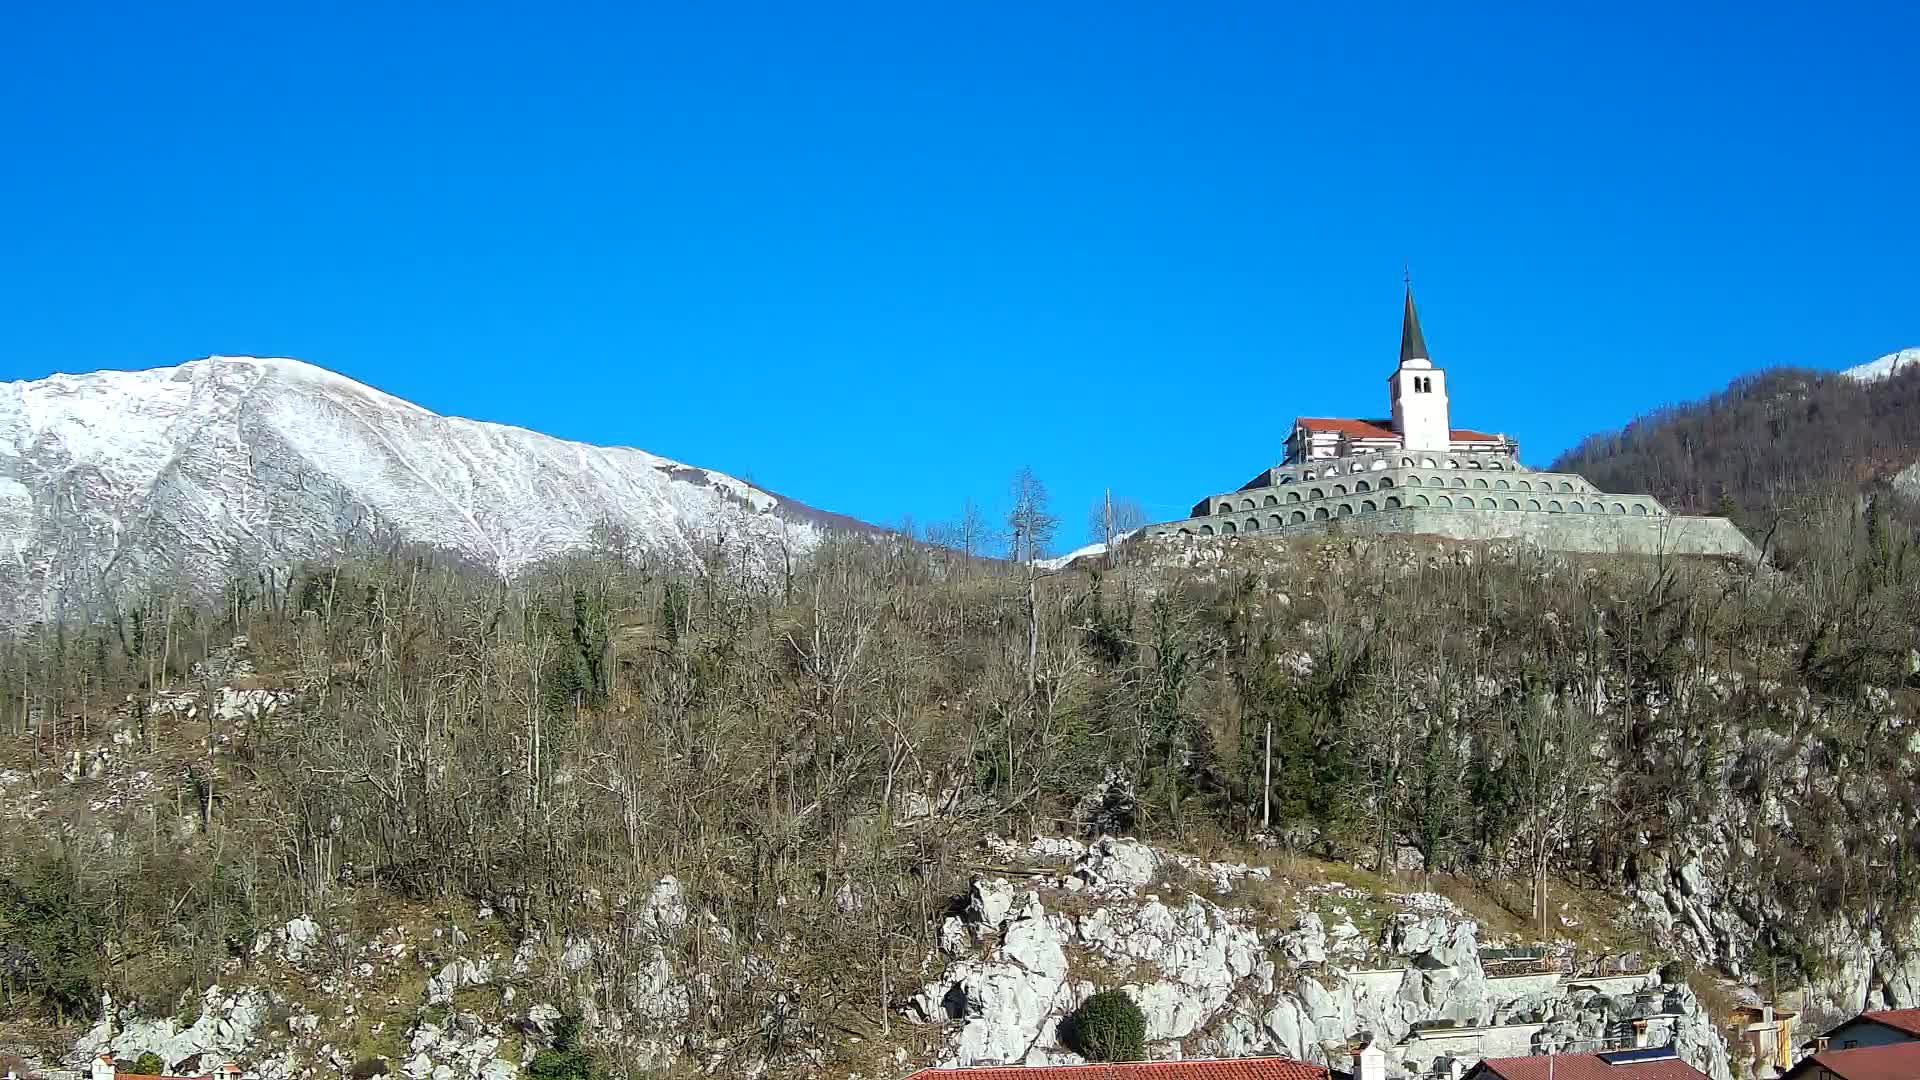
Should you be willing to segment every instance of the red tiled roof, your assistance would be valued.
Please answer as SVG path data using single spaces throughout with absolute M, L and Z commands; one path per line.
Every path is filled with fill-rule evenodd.
M 1371 420 L 1350 418 L 1300 417 L 1296 419 L 1296 426 L 1319 432 L 1331 432 L 1346 435 L 1353 438 L 1384 439 L 1397 438 L 1396 433 L 1392 429 L 1390 419 L 1377 419 Z M 1450 429 L 1450 437 L 1453 441 L 1484 442 L 1498 441 L 1500 436 L 1469 429 Z
M 1074 1066 L 994 1066 L 959 1068 L 929 1068 L 912 1074 L 907 1080 L 1329 1080 L 1330 1074 L 1325 1068 L 1290 1058 L 1268 1057 L 1264 1058 L 1212 1059 L 1098 1064 Z
M 1483 1069 L 1507 1080 L 1705 1080 L 1705 1075 L 1677 1058 L 1611 1063 L 1595 1054 L 1559 1054 L 1484 1059 L 1474 1071 Z
M 1861 1018 L 1868 1019 L 1912 1035 L 1920 1036 L 1920 1008 L 1871 1011 L 1861 1014 Z
M 1907 1080 L 1920 1075 L 1920 1042 L 1902 1042 L 1878 1046 L 1819 1052 L 1797 1064 L 1787 1075 L 1791 1076 L 1813 1071 L 1815 1066 L 1845 1080 Z M 1901 1013 L 1911 1013 L 1915 1010 L 1894 1010 Z
M 1366 420 L 1347 418 L 1299 417 L 1295 425 L 1317 431 L 1335 432 L 1358 438 L 1394 438 L 1390 420 Z

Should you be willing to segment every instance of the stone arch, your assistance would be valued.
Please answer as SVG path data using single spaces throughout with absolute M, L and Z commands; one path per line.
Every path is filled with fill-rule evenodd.
M 1227 514 L 1233 512 L 1233 507 L 1231 501 L 1223 501 L 1217 508 L 1216 513 L 1221 514 Z
M 1424 486 L 1424 481 L 1419 475 L 1415 474 L 1408 477 L 1408 485 L 1416 487 Z
M 1452 487 L 1459 489 L 1463 489 L 1468 486 L 1466 478 L 1462 477 L 1455 477 L 1452 483 Z
M 1549 512 L 1557 513 L 1562 512 L 1564 508 L 1559 500 L 1551 500 L 1548 505 Z
M 1510 510 L 1517 510 L 1520 508 L 1518 502 L 1511 498 L 1503 500 L 1503 509 Z
M 1243 531 L 1252 532 L 1256 532 L 1260 530 L 1260 522 L 1257 516 L 1248 518 L 1244 524 Z
M 1623 515 L 1627 513 L 1626 504 L 1619 502 L 1614 502 L 1610 508 L 1612 513 L 1618 515 Z
M 1642 503 L 1635 503 L 1632 508 L 1632 513 L 1637 516 L 1646 516 L 1648 512 L 1647 506 Z
M 1286 502 L 1291 503 L 1298 503 L 1301 499 L 1300 493 L 1296 490 L 1286 492 Z
M 1481 504 L 1481 509 L 1492 510 L 1497 509 L 1498 505 L 1492 497 L 1482 499 Z
M 1399 496 L 1388 496 L 1385 501 L 1385 508 L 1389 510 L 1398 509 L 1403 505 Z
M 1504 464 L 1498 460 L 1494 459 L 1489 461 L 1486 467 L 1491 470 L 1499 471 L 1505 468 Z
M 1578 501 L 1574 501 L 1569 504 L 1569 511 L 1575 513 L 1583 513 L 1586 509 L 1583 503 Z
M 1353 515 L 1354 509 L 1351 503 L 1341 503 L 1338 509 L 1338 516 L 1344 517 Z
M 1344 496 L 1348 494 L 1348 489 L 1344 483 L 1335 483 L 1332 488 L 1333 492 L 1336 497 Z
M 1527 509 L 1531 511 L 1539 511 L 1543 508 L 1537 499 L 1529 499 L 1527 503 Z
M 1525 491 L 1531 491 L 1532 487 L 1530 482 L 1523 479 L 1516 482 L 1518 489 Z
M 1276 513 L 1270 515 L 1268 520 L 1271 527 L 1275 528 L 1279 528 L 1283 527 L 1283 521 L 1280 514 Z
M 1401 467 L 1406 468 L 1410 468 L 1415 467 L 1414 459 L 1407 457 L 1402 457 L 1400 460 Z
M 1215 530 L 1210 524 L 1202 524 L 1199 529 L 1200 535 L 1205 536 L 1211 536 L 1215 535 Z
M 1277 506 L 1279 501 L 1276 495 L 1266 494 L 1262 502 L 1262 506 Z
M 1361 512 L 1368 513 L 1377 512 L 1378 508 L 1376 504 L 1373 500 L 1363 500 L 1361 507 Z
M 1184 528 L 1179 530 L 1179 535 L 1183 538 L 1192 538 L 1194 534 L 1190 529 Z
M 1289 517 L 1289 524 L 1300 524 L 1306 522 L 1307 516 L 1305 512 L 1301 510 L 1294 510 Z
M 1327 520 L 1331 515 L 1325 506 L 1314 509 L 1314 516 L 1315 520 Z
M 1458 469 L 1461 467 L 1458 459 L 1451 457 L 1445 458 L 1445 468 L 1452 469 Z
M 1468 468 L 1474 470 L 1481 470 L 1483 466 L 1482 462 L 1476 458 L 1468 458 Z
M 1495 481 L 1495 487 L 1500 490 L 1510 490 L 1510 483 L 1504 478 L 1500 478 Z
M 1446 487 L 1446 481 L 1443 476 L 1434 476 L 1430 478 L 1432 486 L 1441 487 Z
M 1437 499 L 1437 505 L 1441 507 L 1452 508 L 1453 502 L 1449 496 L 1444 495 L 1440 495 L 1436 497 Z
M 1241 509 L 1246 510 L 1250 510 L 1254 508 L 1255 504 L 1254 499 L 1250 497 L 1242 499 Z
M 1431 501 L 1425 494 L 1416 494 L 1414 497 L 1414 505 L 1423 506 L 1431 506 Z
M 1363 479 L 1356 482 L 1355 489 L 1355 493 L 1365 493 L 1372 490 L 1369 482 Z
M 1222 535 L 1233 535 L 1237 533 L 1237 528 L 1235 523 L 1229 520 L 1221 522 L 1221 531 Z
M 1421 467 L 1432 469 L 1439 467 L 1435 459 L 1431 457 L 1423 457 L 1421 460 Z
M 1374 471 L 1384 470 L 1389 467 L 1389 463 L 1384 457 L 1380 457 L 1371 462 L 1369 468 Z
M 1310 491 L 1309 498 L 1317 500 L 1325 497 L 1324 489 L 1319 488 L 1315 488 Z
M 1487 489 L 1489 485 L 1488 481 L 1483 477 L 1479 478 L 1475 478 L 1473 482 L 1473 486 L 1478 489 Z
M 1379 488 L 1383 490 L 1392 488 L 1396 486 L 1392 477 L 1381 477 L 1379 483 Z
M 1574 491 L 1573 485 L 1569 482 L 1565 481 L 1561 481 L 1559 485 L 1559 490 L 1562 492 L 1570 492 Z

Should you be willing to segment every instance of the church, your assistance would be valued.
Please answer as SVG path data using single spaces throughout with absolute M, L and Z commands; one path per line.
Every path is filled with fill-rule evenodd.
M 1599 553 L 1688 554 L 1759 558 L 1751 542 L 1727 519 L 1674 515 L 1650 495 L 1602 492 L 1577 474 L 1534 471 L 1520 462 L 1518 442 L 1505 434 L 1453 427 L 1447 373 L 1431 360 L 1410 286 L 1405 297 L 1398 363 L 1388 375 L 1389 416 L 1378 419 L 1299 417 L 1291 425 L 1280 460 L 1234 490 L 1212 494 L 1196 502 L 1187 519 L 1147 526 L 1141 534 L 1148 537 L 1282 536 L 1316 532 L 1432 535 L 1461 540 L 1520 539 L 1551 550 Z

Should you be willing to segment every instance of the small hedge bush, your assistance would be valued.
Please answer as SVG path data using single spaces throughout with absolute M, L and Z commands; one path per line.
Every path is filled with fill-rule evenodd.
M 1145 1059 L 1146 1022 L 1143 1014 L 1135 1002 L 1122 990 L 1107 990 L 1095 994 L 1070 1016 L 1062 1027 L 1063 1041 L 1077 1053 L 1091 1061 L 1100 1062 L 1140 1061 Z

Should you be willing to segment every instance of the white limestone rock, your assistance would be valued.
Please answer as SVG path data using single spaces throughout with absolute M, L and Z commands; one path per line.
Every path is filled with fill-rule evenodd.
M 1152 881 L 1161 864 L 1160 856 L 1149 846 L 1131 839 L 1107 836 L 1099 839 L 1076 861 L 1067 877 L 1078 881 L 1094 895 L 1111 897 L 1132 896 Z

